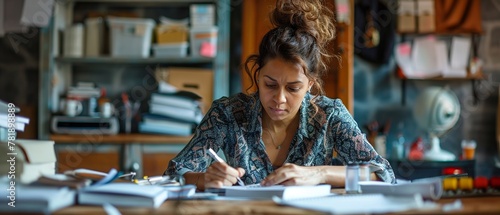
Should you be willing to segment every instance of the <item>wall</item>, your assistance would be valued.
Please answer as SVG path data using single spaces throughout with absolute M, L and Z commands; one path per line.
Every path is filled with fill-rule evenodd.
M 498 87 L 500 79 L 500 69 L 492 67 L 485 70 L 485 79 L 478 81 L 431 81 L 407 80 L 404 88 L 402 80 L 395 76 L 395 63 L 393 59 L 388 63 L 381 65 L 374 65 L 356 56 L 354 63 L 355 77 L 354 91 L 355 103 L 354 117 L 362 129 L 366 131 L 365 126 L 370 122 L 376 120 L 383 123 L 391 119 L 391 127 L 387 141 L 389 155 L 391 147 L 390 143 L 395 141 L 397 134 L 401 132 L 405 138 L 407 145 L 417 138 L 426 134 L 417 125 L 412 115 L 412 109 L 415 105 L 415 99 L 422 90 L 430 86 L 443 86 L 448 85 L 460 100 L 462 110 L 458 123 L 448 132 L 441 136 L 441 144 L 442 148 L 451 152 L 458 156 L 461 152 L 460 143 L 462 139 L 475 139 L 478 144 L 476 158 L 476 175 L 483 175 L 488 177 L 492 175 L 500 175 L 499 167 L 495 167 L 495 159 L 498 155 L 496 136 L 495 132 L 496 126 L 498 96 Z M 500 21 L 500 4 L 492 0 L 483 0 L 482 5 L 482 12 L 483 26 L 492 25 Z M 488 46 L 494 45 L 496 49 L 492 48 L 498 56 L 499 45 L 492 41 Z M 485 34 L 481 42 L 485 42 Z M 401 103 L 404 98 L 405 104 Z M 485 49 L 479 52 L 484 53 Z

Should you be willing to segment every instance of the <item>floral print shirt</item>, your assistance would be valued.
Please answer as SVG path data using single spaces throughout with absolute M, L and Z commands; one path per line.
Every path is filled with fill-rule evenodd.
M 214 160 L 207 154 L 210 147 L 217 152 L 221 150 L 228 164 L 233 167 L 240 167 L 245 170 L 245 174 L 241 179 L 247 184 L 253 184 L 258 183 L 275 170 L 266 153 L 266 148 L 262 140 L 262 107 L 257 93 L 249 95 L 241 93 L 228 97 L 222 97 L 214 102 L 197 128 L 192 139 L 176 157 L 171 160 L 165 174 L 177 174 L 182 175 L 188 172 L 204 172 Z M 291 163 L 302 166 L 339 165 L 345 165 L 351 162 L 369 161 L 372 171 L 376 173 L 379 178 L 387 182 L 396 183 L 394 173 L 388 161 L 379 155 L 368 141 L 340 99 L 331 99 L 322 95 L 314 99 L 312 94 L 307 93 L 300 107 L 299 127 L 291 143 L 285 163 Z M 317 114 L 309 102 L 314 102 L 318 108 Z

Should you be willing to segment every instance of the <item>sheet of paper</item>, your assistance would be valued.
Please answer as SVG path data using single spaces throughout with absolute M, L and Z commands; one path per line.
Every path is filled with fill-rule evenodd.
M 414 70 L 411 58 L 411 50 L 412 48 L 410 42 L 404 42 L 397 45 L 396 44 L 395 52 L 395 56 L 396 62 L 403 72 L 406 77 L 410 78 L 415 76 L 414 74 Z
M 440 199 L 443 193 L 441 177 L 437 177 L 435 178 L 429 178 L 417 180 L 407 183 L 393 184 L 377 181 L 366 181 L 360 182 L 361 191 L 365 194 L 382 194 L 396 196 L 411 196 L 417 194 L 421 195 L 425 199 L 429 199 L 436 200 Z
M 449 73 L 449 68 L 448 47 L 445 41 L 436 41 L 435 44 L 435 49 L 436 57 L 438 64 L 437 69 L 442 72 L 440 74 L 444 76 Z
M 471 46 L 471 41 L 469 38 L 459 37 L 453 37 L 451 42 L 450 59 L 450 66 L 449 70 L 445 74 L 445 76 L 461 77 L 465 77 L 467 74 L 467 67 L 468 65 Z
M 439 60 L 443 56 L 438 55 L 436 38 L 434 37 L 423 37 L 421 38 L 417 38 L 414 40 L 412 52 L 412 63 L 414 67 L 415 71 L 415 75 L 424 78 L 440 76 L 442 73 L 442 66 Z
M 240 197 L 252 199 L 270 199 L 274 196 L 277 196 L 283 199 L 289 200 L 290 199 L 304 198 L 325 196 L 330 195 L 331 187 L 330 185 L 322 185 L 300 186 L 284 186 L 280 185 L 270 186 L 259 186 L 251 185 L 249 186 L 234 186 L 224 187 L 226 197 Z
M 396 212 L 418 209 L 434 209 L 438 207 L 437 203 L 429 202 L 424 202 L 420 195 L 402 197 L 402 196 L 395 197 L 387 196 L 380 194 L 361 194 L 357 195 L 334 195 L 326 197 L 289 200 L 284 200 L 277 198 L 272 199 L 278 204 L 324 212 L 332 214 L 372 214 Z
M 24 4 L 20 21 L 24 25 L 31 26 L 44 27 L 48 26 L 52 13 L 53 8 L 54 0 L 24 0 Z

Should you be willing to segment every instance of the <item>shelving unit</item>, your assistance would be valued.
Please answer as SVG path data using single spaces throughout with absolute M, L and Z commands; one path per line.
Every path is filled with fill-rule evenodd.
M 181 66 L 211 68 L 213 72 L 213 99 L 229 95 L 229 44 L 230 0 L 194 0 L 190 1 L 180 0 L 56 0 L 54 6 L 54 13 L 49 27 L 41 32 L 40 76 L 38 134 L 38 139 L 50 139 L 58 143 L 71 144 L 84 143 L 89 139 L 98 139 L 104 144 L 121 145 L 122 159 L 121 166 L 125 168 L 133 162 L 140 162 L 141 158 L 138 145 L 147 144 L 186 144 L 190 138 L 164 135 L 136 134 L 96 135 L 56 135 L 50 133 L 50 120 L 55 112 L 58 98 L 61 90 L 56 88 L 56 82 L 63 82 L 65 91 L 73 82 L 75 66 L 96 67 L 103 67 L 110 68 L 108 72 L 114 72 L 111 68 L 133 66 L 149 66 L 153 68 L 159 66 Z M 98 11 L 106 11 L 107 7 L 125 8 L 147 18 L 155 18 L 157 12 L 150 14 L 143 12 L 147 9 L 152 10 L 163 8 L 179 7 L 189 9 L 189 4 L 199 4 L 207 3 L 214 4 L 215 8 L 217 32 L 217 54 L 214 58 L 196 57 L 190 57 L 158 58 L 159 57 L 140 58 L 103 56 L 97 57 L 66 57 L 61 54 L 62 38 L 61 34 L 67 26 L 73 25 L 74 20 L 81 19 L 77 10 L 82 8 L 77 5 L 85 5 L 84 9 L 92 8 Z M 129 155 L 134 156 L 122 158 Z
M 484 78 L 482 71 L 479 71 L 472 75 L 469 70 L 466 77 L 437 77 L 427 78 L 401 77 L 402 72 L 400 67 L 396 68 L 398 76 L 401 80 L 402 97 L 401 100 L 402 105 L 406 105 L 406 89 L 407 81 L 471 81 L 473 94 L 476 100 L 477 95 L 475 91 L 475 83 L 480 80 L 483 80 Z M 434 32 L 420 33 L 412 32 L 414 33 L 402 32 L 397 32 L 401 37 L 401 41 L 407 41 L 409 37 L 413 38 L 414 37 L 430 36 L 430 35 L 438 37 L 444 37 L 463 36 L 470 37 L 471 43 L 472 48 L 471 55 L 477 55 L 475 40 L 479 37 L 476 33 L 469 33 L 465 32 L 461 33 Z

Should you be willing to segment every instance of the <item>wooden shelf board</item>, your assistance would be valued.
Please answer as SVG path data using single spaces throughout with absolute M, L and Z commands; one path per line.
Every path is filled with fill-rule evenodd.
M 94 144 L 99 143 L 122 144 L 136 143 L 153 144 L 185 144 L 189 142 L 192 136 L 176 136 L 162 135 L 146 134 L 134 133 L 132 134 L 103 135 L 95 134 L 97 135 L 80 135 L 58 134 L 52 134 L 48 137 L 57 143 L 87 143 Z
M 71 63 L 90 64 L 95 63 L 102 64 L 106 63 L 111 64 L 120 64 L 124 63 L 131 64 L 147 64 L 151 63 L 180 64 L 184 64 L 188 63 L 190 64 L 197 63 L 201 64 L 206 63 L 211 63 L 215 60 L 213 58 L 197 57 L 166 57 L 162 58 L 158 57 L 145 58 L 123 57 L 84 57 L 80 58 L 76 57 L 57 57 L 55 61 L 62 63 Z
M 413 77 L 409 78 L 407 77 L 403 77 L 404 75 L 404 73 L 400 67 L 399 66 L 395 69 L 397 70 L 397 75 L 400 79 L 407 80 L 424 80 L 428 81 L 429 80 L 444 81 L 463 80 L 481 80 L 485 78 L 484 75 L 485 74 L 481 71 L 479 71 L 473 75 L 468 72 L 466 77 L 441 77 L 443 76 L 428 78 L 417 78 Z
M 455 80 L 480 80 L 484 79 L 484 77 L 482 73 L 480 73 L 473 75 L 469 75 L 465 77 L 442 77 L 424 78 L 406 78 L 404 79 L 411 80 L 444 80 L 442 81 L 450 80 L 448 81 Z

